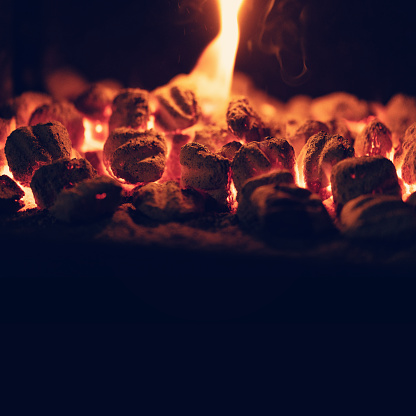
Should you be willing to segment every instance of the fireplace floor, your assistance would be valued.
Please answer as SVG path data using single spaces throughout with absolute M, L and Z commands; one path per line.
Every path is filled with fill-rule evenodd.
M 273 247 L 243 232 L 233 214 L 212 214 L 182 223 L 153 224 L 149 222 L 133 221 L 126 206 L 122 206 L 111 218 L 84 225 L 70 225 L 57 222 L 45 211 L 29 211 L 1 220 L 3 273 L 1 278 L 0 321 L 9 322 L 323 322 L 416 322 L 415 282 L 416 242 L 353 241 L 338 235 L 323 241 L 285 241 Z

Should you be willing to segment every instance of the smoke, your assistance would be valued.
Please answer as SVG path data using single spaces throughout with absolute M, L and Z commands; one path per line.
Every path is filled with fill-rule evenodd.
M 251 6 L 257 15 L 257 20 L 256 24 L 257 28 L 253 34 L 253 42 L 262 52 L 275 55 L 280 65 L 281 72 L 281 76 L 284 82 L 292 86 L 296 86 L 300 85 L 306 81 L 308 74 L 308 69 L 306 63 L 305 36 L 306 26 L 306 8 L 304 1 L 294 0 L 251 0 Z

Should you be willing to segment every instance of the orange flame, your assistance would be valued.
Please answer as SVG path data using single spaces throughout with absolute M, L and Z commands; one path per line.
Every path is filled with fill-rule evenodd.
M 215 108 L 225 104 L 230 94 L 235 62 L 239 40 L 238 14 L 244 0 L 218 0 L 219 3 L 221 28 L 219 33 L 215 39 L 211 42 L 202 54 L 193 70 L 189 75 L 188 81 L 191 82 L 196 92 L 205 114 L 212 114 Z

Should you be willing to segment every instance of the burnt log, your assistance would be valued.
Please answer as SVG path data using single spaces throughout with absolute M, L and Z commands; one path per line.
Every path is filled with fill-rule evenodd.
M 52 122 L 29 127 L 21 127 L 13 131 L 7 139 L 4 150 L 9 167 L 15 179 L 24 185 L 28 186 L 35 171 L 40 167 L 51 163 L 62 158 L 69 158 L 71 153 L 71 142 L 66 128 L 60 122 Z
M 152 94 L 156 99 L 158 104 L 155 113 L 155 120 L 162 129 L 166 131 L 173 131 L 186 129 L 197 123 L 201 114 L 201 110 L 194 93 L 192 90 L 176 85 L 171 86 L 169 85 L 156 89 Z
M 390 195 L 401 198 L 402 193 L 394 164 L 388 159 L 381 156 L 366 156 L 358 157 L 348 158 L 339 162 L 332 168 L 331 177 L 331 182 L 332 192 L 337 214 L 339 214 L 343 206 L 349 201 L 361 195 L 368 194 L 379 194 Z
M 96 171 L 86 159 L 76 159 L 68 160 L 62 159 L 39 168 L 34 174 L 30 184 L 37 206 L 42 209 L 47 209 L 53 206 L 59 194 L 62 190 L 71 188 L 76 184 L 84 180 L 92 178 L 96 176 Z
M 126 127 L 133 129 L 142 130 L 146 129 L 150 114 L 149 105 L 149 95 L 148 91 L 136 88 L 127 88 L 121 90 L 114 99 L 112 103 L 112 113 L 109 120 L 109 130 L 110 132 L 117 128 Z
M 132 184 L 155 181 L 161 178 L 164 172 L 166 161 L 167 147 L 164 134 L 157 132 L 153 129 L 142 132 L 128 128 L 117 128 L 111 132 L 103 147 L 103 158 L 105 166 L 109 169 L 114 176 Z

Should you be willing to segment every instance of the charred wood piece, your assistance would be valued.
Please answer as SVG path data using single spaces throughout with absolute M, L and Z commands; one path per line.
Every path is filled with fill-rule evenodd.
M 268 138 L 261 142 L 252 142 L 241 147 L 236 154 L 231 165 L 233 181 L 238 193 L 240 192 L 245 182 L 249 179 L 271 171 L 284 169 L 294 173 L 295 159 L 295 155 L 294 150 L 287 140 L 280 138 Z
M 361 195 L 368 194 L 381 194 L 401 197 L 402 193 L 394 164 L 388 159 L 381 156 L 365 156 L 363 157 L 355 157 L 346 159 L 339 162 L 332 168 L 331 179 L 332 192 L 337 214 L 339 214 L 343 206 L 349 201 Z
M 167 149 L 165 137 L 163 133 L 159 133 L 152 129 L 142 132 L 128 128 L 119 128 L 112 131 L 104 145 L 103 154 L 104 163 L 111 171 L 114 176 L 124 180 L 132 184 L 155 181 L 161 178 L 165 169 Z
M 232 134 L 248 143 L 254 141 L 263 141 L 267 135 L 268 137 L 268 132 L 265 128 L 264 124 L 260 117 L 254 110 L 246 97 L 236 97 L 231 99 L 227 108 L 226 117 L 228 127 Z
M 169 131 L 183 130 L 194 125 L 198 121 L 201 114 L 201 110 L 194 93 L 192 90 L 176 85 L 171 86 L 167 86 L 161 87 L 154 91 L 153 94 L 159 104 L 155 114 L 155 120 L 164 130 Z
M 150 112 L 149 107 L 149 95 L 148 91 L 136 88 L 127 88 L 121 90 L 114 99 L 112 103 L 112 113 L 109 120 L 109 128 L 110 132 L 117 128 L 124 127 L 135 129 L 145 130 L 147 127 L 147 123 L 149 119 Z
M 388 156 L 392 149 L 392 136 L 391 132 L 386 125 L 377 119 L 372 119 L 367 125 L 357 136 L 354 143 L 355 151 L 357 157 L 364 156 L 373 156 L 380 155 L 386 157 Z
M 16 182 L 7 175 L 0 175 L 0 214 L 8 214 L 16 212 L 25 205 L 21 200 L 25 194 L 24 192 Z
M 122 201 L 122 186 L 115 180 L 107 176 L 102 176 L 94 178 L 83 180 L 71 188 L 63 189 L 57 196 L 54 203 L 50 208 L 50 212 L 60 221 L 73 223 L 90 222 L 111 216 Z
M 40 124 L 30 127 L 21 127 L 13 131 L 7 139 L 5 146 L 5 153 L 8 164 L 14 178 L 24 185 L 28 186 L 35 171 L 43 165 L 47 165 L 61 158 L 69 158 L 71 153 L 71 142 L 66 128 L 60 122 L 51 122 L 44 124 Z
M 393 242 L 404 241 L 411 238 L 413 240 L 416 235 L 416 214 L 412 206 L 402 201 L 400 197 L 387 195 L 370 195 L 366 194 L 353 199 L 346 203 L 341 212 L 339 225 L 343 233 L 347 236 L 352 238 L 367 239 L 386 242 Z
M 34 174 L 30 184 L 36 203 L 40 209 L 47 209 L 54 205 L 60 192 L 65 189 L 71 188 L 76 184 L 84 180 L 92 178 L 96 176 L 96 171 L 86 159 L 75 159 L 69 160 L 61 159 L 51 164 L 40 167 Z
M 83 119 L 82 115 L 71 102 L 61 101 L 63 102 L 54 102 L 37 107 L 32 114 L 29 121 L 29 125 L 32 126 L 42 123 L 52 122 L 57 121 L 63 124 L 67 130 L 73 147 L 79 149 L 84 140 L 84 135 L 85 131 L 83 123 Z
M 153 182 L 140 187 L 135 188 L 132 193 L 133 203 L 134 207 L 142 214 L 151 219 L 162 222 L 184 220 L 204 212 L 205 210 L 205 202 L 206 198 L 202 194 L 191 188 L 181 189 L 178 183 L 174 181 L 168 181 L 164 183 L 157 183 Z
M 230 175 L 230 164 L 229 160 L 217 154 L 210 152 L 207 147 L 197 143 L 188 143 L 183 146 L 180 153 L 181 177 L 181 184 L 184 188 L 189 187 L 206 192 L 216 200 L 220 209 L 228 206 L 227 200 L 228 196 Z

